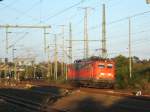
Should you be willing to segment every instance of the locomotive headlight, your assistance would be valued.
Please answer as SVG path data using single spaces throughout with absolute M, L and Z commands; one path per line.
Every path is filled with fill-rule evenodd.
M 100 75 L 105 75 L 105 73 L 100 73 Z
M 113 74 L 109 73 L 108 72 L 108 76 L 111 76 Z

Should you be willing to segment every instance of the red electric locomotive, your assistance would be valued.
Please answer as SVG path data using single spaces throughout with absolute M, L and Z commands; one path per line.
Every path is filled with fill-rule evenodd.
M 105 88 L 109 88 L 113 87 L 115 80 L 115 64 L 113 60 L 105 59 L 98 59 L 96 60 L 76 60 L 74 64 L 69 65 L 68 70 L 68 79 L 71 83 L 82 86 L 91 87 L 96 87 L 101 88 L 99 87 Z

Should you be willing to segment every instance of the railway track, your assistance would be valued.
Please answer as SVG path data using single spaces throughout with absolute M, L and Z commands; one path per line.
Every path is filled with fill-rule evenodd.
M 131 92 L 119 91 L 111 89 L 95 89 L 91 88 L 93 89 L 89 88 L 83 88 L 83 87 L 78 90 L 91 93 L 94 93 L 108 95 L 114 96 L 125 97 L 133 99 L 142 100 L 146 101 L 150 101 L 150 96 L 146 96 L 142 95 L 138 96 L 135 95 Z
M 69 90 L 70 91 L 69 95 L 71 92 L 78 91 L 95 94 L 101 94 L 106 96 L 110 96 L 121 97 L 125 99 L 129 99 L 139 102 L 146 102 L 146 104 L 150 104 L 150 96 L 135 96 L 133 93 L 129 92 L 122 91 L 118 90 L 108 89 L 100 89 L 90 88 L 80 87 L 80 88 L 68 86 L 69 85 L 61 85 L 57 84 L 55 85 L 56 84 L 52 85 L 49 87 L 53 86 Z M 146 108 L 142 107 L 135 105 L 134 105 L 118 104 L 118 108 L 119 107 L 126 110 L 135 110 L 137 112 L 150 112 L 150 108 L 146 107 L 144 107 Z
M 115 96 L 128 97 L 137 99 L 142 100 L 148 100 L 149 102 L 150 98 L 150 95 L 142 95 L 136 96 L 133 92 L 129 91 L 129 92 L 126 90 L 121 90 L 107 89 L 98 89 L 94 88 L 82 87 L 74 87 L 69 85 L 65 85 L 61 84 L 62 85 L 56 84 L 43 84 L 41 85 L 52 87 L 56 87 L 66 89 L 71 91 L 78 90 L 85 92 L 94 93 L 102 94 Z
M 46 99 L 48 100 L 43 103 L 33 102 L 32 100 L 28 100 L 24 98 L 14 96 L 3 93 L 0 93 L 0 99 L 2 99 L 8 103 L 9 103 L 20 108 L 23 108 L 27 110 L 27 112 L 67 112 L 63 110 L 53 109 L 55 108 L 51 108 L 47 105 L 48 101 L 49 103 L 53 103 L 55 99 L 59 98 L 60 97 L 62 96 L 52 95 L 48 98 Z
M 74 87 L 70 85 L 66 84 L 57 84 L 45 83 L 41 82 L 39 83 L 36 82 L 32 83 L 33 85 L 42 86 L 56 87 L 72 91 L 77 90 L 83 91 L 84 92 L 95 93 L 108 95 L 117 96 L 123 97 L 127 97 L 140 100 L 145 100 L 150 101 L 150 95 L 143 95 L 143 94 L 139 96 L 136 96 L 133 92 L 125 90 L 121 90 L 107 89 L 98 89 L 94 88 L 82 87 Z
M 0 93 L 0 98 L 9 103 L 17 106 L 21 108 L 24 108 L 28 110 L 29 111 L 36 112 L 40 112 L 41 110 L 42 105 L 40 103 L 36 103 L 28 100 L 22 99 L 24 98 L 16 97 L 12 96 Z
M 118 108 L 123 110 L 127 110 L 124 112 L 128 111 L 131 112 L 129 111 L 144 112 L 150 112 L 150 110 L 149 106 L 147 106 L 149 103 L 150 105 L 150 97 L 144 96 L 136 96 L 129 92 L 113 91 L 115 90 L 109 89 L 100 89 L 86 88 L 82 87 L 78 88 L 70 87 L 63 85 L 53 85 L 61 88 L 64 88 L 72 90 L 72 92 L 77 91 L 84 92 L 92 94 L 101 94 L 105 96 L 106 98 L 107 96 L 122 97 L 124 99 L 126 99 L 121 102 L 122 103 L 119 103 L 113 107 L 111 108 Z M 126 103 L 131 101 L 135 103 L 135 104 L 135 105 L 130 104 Z M 147 105 L 140 106 L 138 106 L 143 103 L 146 104 Z M 138 102 L 136 103 L 134 102 Z M 139 102 L 139 104 L 138 103 Z
M 88 93 L 93 94 L 93 93 L 100 94 L 107 96 L 107 95 L 110 96 L 122 97 L 126 99 L 133 100 L 134 102 L 144 102 L 146 104 L 150 104 L 150 97 L 148 96 L 136 96 L 134 95 L 130 92 L 118 90 L 108 89 L 103 89 L 87 88 L 81 87 L 79 88 L 70 86 L 70 85 L 57 84 L 43 83 L 31 83 L 34 85 L 38 87 L 39 86 L 45 86 L 50 88 L 55 87 L 64 89 L 69 91 L 69 94 L 76 91 L 79 91 Z M 21 106 L 25 107 L 33 112 L 69 112 L 64 110 L 59 110 L 51 108 L 52 107 L 47 107 L 46 102 L 45 104 L 41 104 L 37 103 L 29 102 L 23 99 L 24 100 L 18 98 L 11 98 L 3 95 L 3 100 L 5 96 L 7 101 L 11 103 L 11 102 L 19 106 Z M 133 110 L 137 112 L 150 112 L 150 108 L 144 105 L 146 107 L 138 106 L 138 103 L 135 105 L 129 105 L 125 103 L 126 104 L 117 104 L 117 107 L 115 108 L 120 108 L 124 110 Z M 53 101 L 56 99 L 60 99 L 58 98 L 63 96 L 58 96 L 54 94 L 46 101 L 53 103 Z M 41 91 L 37 91 L 37 93 L 43 93 L 42 90 Z M 0 99 L 2 95 L 0 93 Z M 17 99 L 17 102 L 16 100 Z
M 32 84 L 36 86 L 36 85 L 39 86 L 49 86 L 61 88 L 69 90 L 73 91 L 71 90 L 76 90 L 78 89 L 86 92 L 97 93 L 106 94 L 116 96 L 118 96 L 131 97 L 135 98 L 147 100 L 148 98 L 148 100 L 150 99 L 150 95 L 147 95 L 143 94 L 140 96 L 135 96 L 132 91 L 125 90 L 121 90 L 107 89 L 100 89 L 85 87 L 74 87 L 68 84 L 55 84 L 43 82 L 42 81 L 40 82 L 33 81 L 35 82 L 31 83 Z

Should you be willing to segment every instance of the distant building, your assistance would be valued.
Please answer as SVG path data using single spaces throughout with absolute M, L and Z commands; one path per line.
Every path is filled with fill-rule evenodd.
M 32 66 L 35 62 L 35 58 L 14 58 L 14 62 L 18 64 L 17 65 L 21 66 L 25 65 L 28 66 Z
M 3 62 L 1 57 L 0 59 L 0 63 L 2 63 Z
M 8 63 L 8 58 L 0 58 L 0 63 L 6 63 L 4 64 Z

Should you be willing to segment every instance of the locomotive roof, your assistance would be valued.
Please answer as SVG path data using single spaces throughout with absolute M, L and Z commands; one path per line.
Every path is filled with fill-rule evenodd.
M 75 60 L 74 63 L 90 63 L 99 61 L 102 62 L 113 62 L 113 59 L 107 59 L 109 58 L 105 59 L 100 57 L 90 57 L 92 58 L 84 59 Z

